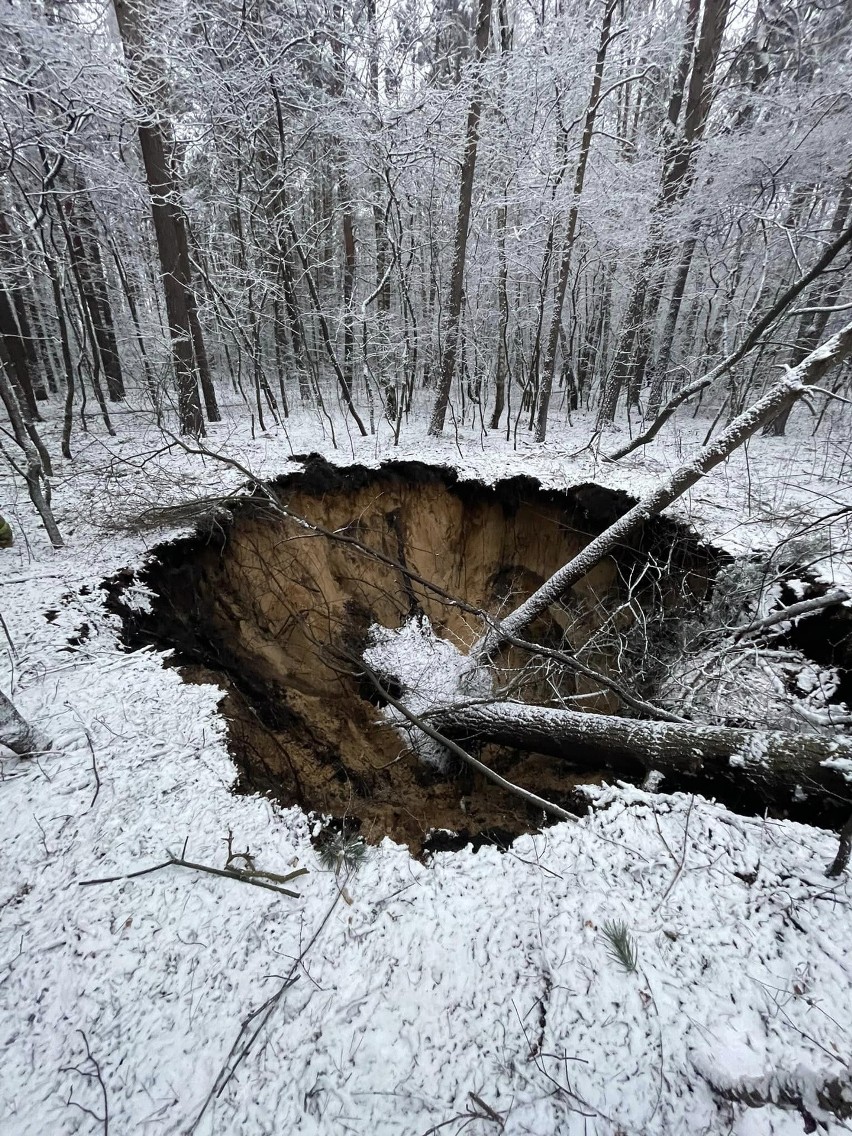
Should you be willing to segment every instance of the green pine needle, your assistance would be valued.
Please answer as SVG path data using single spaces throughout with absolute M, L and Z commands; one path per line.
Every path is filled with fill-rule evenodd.
M 342 872 L 349 873 L 356 871 L 366 860 L 368 849 L 366 842 L 360 835 L 339 831 L 327 831 L 317 848 L 317 854 L 322 867 L 338 875 Z
M 621 921 L 607 921 L 603 924 L 602 932 L 607 942 L 609 956 L 623 968 L 626 973 L 635 973 L 638 965 L 638 950 L 634 939 L 625 923 Z

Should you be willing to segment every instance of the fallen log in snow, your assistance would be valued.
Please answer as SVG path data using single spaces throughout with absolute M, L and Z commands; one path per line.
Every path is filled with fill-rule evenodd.
M 429 713 L 428 720 L 443 733 L 464 743 L 474 739 L 561 757 L 581 767 L 607 767 L 635 772 L 638 767 L 676 776 L 681 783 L 686 776 L 721 778 L 737 787 L 758 789 L 767 801 L 779 805 L 802 800 L 802 794 L 850 796 L 847 776 L 852 777 L 852 738 L 788 733 L 658 721 L 644 721 L 508 702 L 482 704 L 461 704 L 437 708 Z
M 20 756 L 24 756 L 49 748 L 48 743 L 39 730 L 32 726 L 22 717 L 8 698 L 0 690 L 0 743 Z

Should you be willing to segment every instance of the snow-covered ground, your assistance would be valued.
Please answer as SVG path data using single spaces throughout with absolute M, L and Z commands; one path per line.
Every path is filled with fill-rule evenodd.
M 208 457 L 188 455 L 129 416 L 119 416 L 120 439 L 94 435 L 54 479 L 54 504 L 68 547 L 54 554 L 34 520 L 22 487 L 0 481 L 0 510 L 12 523 L 18 543 L 0 554 L 1 688 L 52 738 L 53 750 L 37 760 L 0 759 L 0 1133 L 7 1136 L 85 1133 L 251 1136 L 288 1133 L 394 1136 L 465 1130 L 469 1134 L 800 1133 L 813 1113 L 831 1134 L 851 1127 L 819 1110 L 818 1087 L 852 1082 L 852 892 L 848 875 L 829 881 L 823 874 L 837 847 L 833 834 L 791 823 L 735 816 L 712 802 L 615 786 L 598 790 L 590 817 L 520 839 L 506 855 L 490 848 L 437 855 L 425 865 L 386 839 L 346 881 L 320 868 L 303 814 L 230 792 L 236 771 L 226 749 L 216 687 L 185 685 L 154 651 L 124 652 L 98 583 L 173 533 L 127 526 L 144 509 L 235 489 L 245 477 Z M 490 480 L 524 472 L 555 488 L 590 481 L 638 493 L 689 452 L 683 429 L 614 467 L 579 449 L 589 434 L 583 421 L 543 448 L 465 432 L 436 442 L 412 427 L 395 449 L 390 438 L 351 439 L 338 422 L 336 451 L 314 423 L 301 418 L 256 440 L 236 421 L 213 428 L 207 443 L 263 477 L 284 471 L 289 454 L 317 450 L 344 464 L 395 457 L 453 464 L 466 476 Z M 851 502 L 848 438 L 759 439 L 699 484 L 675 511 L 716 543 L 741 553 L 805 535 L 810 522 Z M 137 872 L 175 855 L 223 868 L 228 833 L 261 869 L 281 873 L 306 866 L 294 898 L 175 866 L 131 879 L 82 887 L 85 881 Z M 852 585 L 847 539 L 838 527 L 811 552 L 825 576 Z M 625 923 L 639 954 L 634 973 L 613 959 L 602 927 L 608 921 Z M 801 1102 L 801 1109 L 722 1102 L 718 1090 Z

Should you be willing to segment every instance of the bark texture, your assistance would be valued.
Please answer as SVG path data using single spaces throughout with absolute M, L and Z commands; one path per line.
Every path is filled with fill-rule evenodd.
M 467 242 L 472 203 L 472 194 L 478 147 L 480 118 L 482 107 L 482 91 L 476 78 L 474 90 L 469 104 L 459 190 L 459 198 L 444 347 L 441 356 L 439 385 L 430 423 L 429 434 L 435 436 L 442 434 L 449 401 L 449 396 L 456 365 L 461 317 Z M 480 62 L 484 59 L 488 44 L 491 14 L 491 0 L 478 0 L 475 59 Z
M 186 259 L 181 256 L 181 242 L 184 238 L 183 221 L 177 201 L 176 187 L 166 157 L 163 128 L 156 116 L 145 108 L 137 130 L 143 159 L 160 262 L 177 384 L 178 408 L 181 432 L 198 436 L 205 433 L 198 388 L 198 379 L 187 298 L 190 282 L 186 275 Z M 141 46 L 142 38 L 137 9 L 125 0 L 116 0 L 115 8 L 119 29 L 130 67 L 138 73 L 145 69 Z
M 639 766 L 666 774 L 720 777 L 736 785 L 751 784 L 767 799 L 782 804 L 798 798 L 800 792 L 848 792 L 848 783 L 835 764 L 852 763 L 852 739 L 657 721 L 651 722 L 508 702 L 483 705 L 457 705 L 434 711 L 428 718 L 443 734 L 464 741 L 487 741 L 564 758 L 578 765 L 621 767 L 634 770 Z

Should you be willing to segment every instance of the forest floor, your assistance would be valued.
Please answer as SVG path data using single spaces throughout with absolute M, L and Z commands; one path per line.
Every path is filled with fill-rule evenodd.
M 186 684 L 154 649 L 127 651 L 99 584 L 120 569 L 140 566 L 151 547 L 187 529 L 141 528 L 134 521 L 146 510 L 236 490 L 246 477 L 210 457 L 191 455 L 130 415 L 118 415 L 119 439 L 95 431 L 55 473 L 54 507 L 68 547 L 51 551 L 20 486 L 0 481 L 0 510 L 14 526 L 16 546 L 0 553 L 0 607 L 5 625 L 0 680 L 23 714 L 49 734 L 53 749 L 36 761 L 0 756 L 2 855 L 0 861 L 0 1134 L 11 1136 L 82 1133 L 215 1134 L 457 1134 L 688 1133 L 789 1134 L 809 1131 L 813 1115 L 833 1134 L 850 1126 L 819 1109 L 819 1087 L 849 1080 L 852 1045 L 852 888 L 849 875 L 827 880 L 836 835 L 788 821 L 737 815 L 709 800 L 615 785 L 595 786 L 589 816 L 517 839 L 507 853 L 494 847 L 435 854 L 424 864 L 387 838 L 344 880 L 321 867 L 310 839 L 314 820 L 260 796 L 237 796 L 216 686 Z M 637 494 L 685 457 L 709 423 L 692 421 L 614 467 L 581 448 L 590 432 L 583 417 L 544 448 L 462 429 L 437 442 L 411 426 L 395 448 L 390 437 L 357 439 L 336 421 L 337 449 L 314 421 L 301 416 L 257 438 L 238 419 L 213 427 L 206 444 L 266 478 L 287 471 L 290 455 L 316 451 L 341 464 L 409 458 L 454 466 L 462 477 L 493 481 L 523 472 L 556 489 L 591 482 Z M 797 540 L 823 578 L 852 587 L 848 533 L 812 524 L 850 501 L 852 455 L 848 433 L 826 429 L 819 438 L 755 439 L 671 510 L 705 538 L 738 556 Z M 228 837 L 265 872 L 309 871 L 291 884 L 298 899 L 174 865 L 134 879 L 80 886 L 158 865 L 172 855 L 222 869 Z M 639 952 L 636 971 L 624 971 L 602 933 L 606 921 L 625 921 Z M 750 1095 L 786 1102 L 756 1109 L 742 1102 Z

